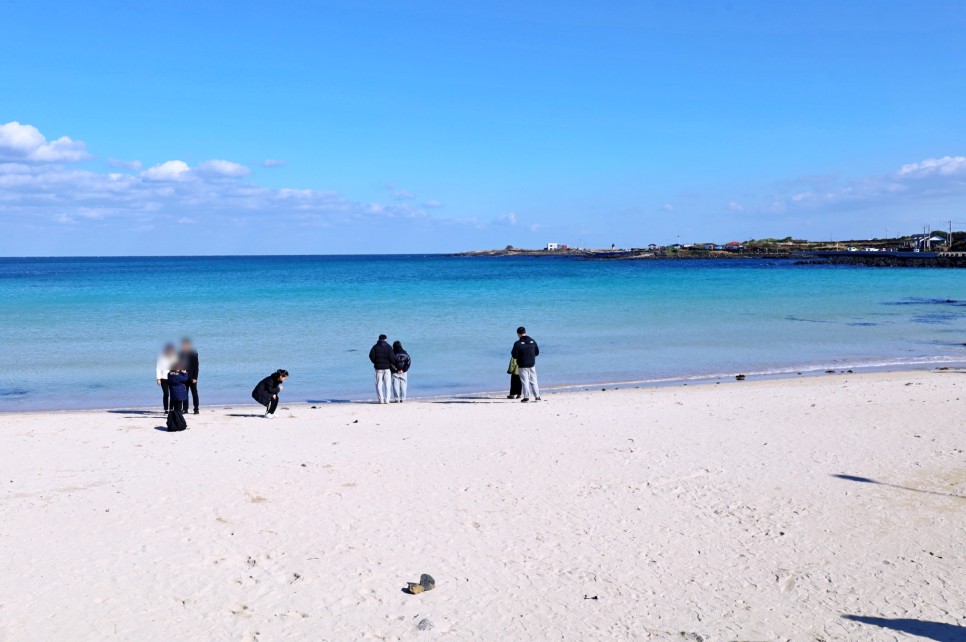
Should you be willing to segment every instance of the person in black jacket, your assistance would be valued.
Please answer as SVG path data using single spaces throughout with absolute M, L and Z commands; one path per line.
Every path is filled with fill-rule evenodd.
M 191 394 L 193 402 L 193 414 L 199 414 L 199 396 L 197 387 L 199 374 L 199 358 L 198 353 L 193 347 L 191 340 L 188 338 L 183 338 L 181 345 L 181 351 L 179 356 L 181 363 L 185 366 L 188 377 L 187 387 Z
M 378 402 L 381 404 L 389 404 L 388 398 L 391 385 L 391 373 L 395 366 L 395 355 L 384 334 L 380 334 L 377 343 L 370 349 L 369 358 L 373 364 L 375 371 L 375 384 Z
M 408 372 L 411 366 L 411 359 L 408 353 L 403 347 L 400 341 L 395 341 L 392 346 L 394 357 L 392 372 L 392 392 L 393 402 L 403 403 L 406 399 L 408 390 Z
M 170 406 L 171 412 L 179 412 L 183 414 L 188 410 L 188 396 L 187 383 L 189 379 L 187 372 L 183 364 L 179 363 L 170 370 L 167 378 L 170 396 L 171 397 Z
M 531 394 L 536 402 L 541 400 L 536 373 L 536 358 L 539 354 L 539 348 L 536 341 L 527 335 L 526 328 L 522 326 L 517 329 L 518 341 L 514 343 L 511 353 L 512 358 L 517 361 L 522 387 L 523 403 L 529 402 Z
M 265 378 L 258 383 L 252 392 L 252 397 L 260 404 L 266 407 L 266 418 L 272 419 L 279 403 L 279 393 L 283 388 L 282 383 L 289 375 L 288 371 L 280 369 L 274 373 Z

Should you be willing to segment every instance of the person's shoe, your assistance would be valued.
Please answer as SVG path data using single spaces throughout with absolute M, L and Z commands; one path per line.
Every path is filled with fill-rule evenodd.
M 274 419 L 275 417 L 276 416 L 272 413 L 267 413 L 263 416 L 267 419 Z
M 529 398 L 524 398 L 520 401 L 523 403 L 528 403 L 530 401 Z
M 516 396 L 511 394 L 506 396 L 507 399 L 514 399 L 515 397 Z
M 536 401 L 538 402 L 542 400 L 541 397 L 536 397 L 535 400 Z
M 194 408 L 193 413 L 194 415 L 200 414 L 199 410 L 198 408 Z

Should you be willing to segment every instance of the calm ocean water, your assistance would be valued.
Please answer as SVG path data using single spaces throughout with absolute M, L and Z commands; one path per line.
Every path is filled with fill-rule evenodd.
M 845 266 L 799 266 L 782 260 L 595 262 L 563 258 L 462 258 L 435 256 L 342 256 L 55 259 L 0 259 L 0 338 L 6 363 L 0 368 L 0 410 L 158 406 L 160 394 L 154 380 L 154 361 L 163 341 L 192 336 L 200 353 L 202 404 L 250 403 L 249 391 L 260 378 L 281 367 L 292 372 L 283 396 L 292 402 L 367 398 L 373 385 L 367 352 L 380 331 L 402 341 L 414 359 L 409 388 L 412 396 L 505 389 L 508 354 L 518 325 L 525 324 L 542 348 L 538 369 L 543 387 L 582 383 L 690 377 L 707 374 L 772 373 L 812 369 L 966 361 L 966 273 L 957 270 L 868 268 Z

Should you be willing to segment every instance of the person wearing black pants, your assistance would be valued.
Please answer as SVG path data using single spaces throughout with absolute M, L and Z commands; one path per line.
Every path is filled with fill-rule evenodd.
M 279 370 L 260 381 L 252 391 L 252 396 L 258 403 L 266 408 L 265 418 L 269 419 L 273 419 L 279 402 L 279 394 L 283 388 L 282 383 L 289 375 L 288 371 L 280 368 Z
M 519 399 L 522 392 L 522 381 L 519 374 L 519 367 L 516 359 L 511 357 L 507 372 L 510 376 L 510 391 L 506 398 L 511 399 Z
M 158 357 L 156 365 L 156 381 L 158 386 L 162 388 L 163 402 L 163 410 L 166 412 L 171 409 L 170 390 L 168 378 L 169 373 L 176 365 L 178 361 L 177 353 L 173 344 L 167 344 L 164 348 L 162 352 Z
M 188 338 L 183 338 L 181 346 L 180 361 L 185 367 L 188 377 L 187 387 L 191 394 L 194 410 L 194 414 L 199 414 L 199 395 L 197 386 L 199 374 L 199 358 L 198 353 L 193 347 L 191 340 Z
M 188 396 L 187 383 L 189 380 L 188 375 L 182 364 L 176 364 L 169 373 L 168 378 L 171 400 L 170 411 L 177 412 L 186 413 L 188 409 Z

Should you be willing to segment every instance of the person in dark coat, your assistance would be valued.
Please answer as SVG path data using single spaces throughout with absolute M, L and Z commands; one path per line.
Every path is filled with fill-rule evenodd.
M 168 378 L 168 384 L 171 401 L 171 410 L 177 412 L 186 413 L 188 408 L 188 394 L 187 383 L 189 379 L 187 372 L 183 364 L 178 363 L 173 369 L 169 371 Z
M 199 374 L 199 357 L 198 353 L 193 347 L 191 340 L 188 338 L 183 338 L 181 345 L 181 351 L 179 356 L 181 363 L 185 366 L 189 380 L 187 384 L 189 390 L 193 401 L 193 414 L 199 414 L 199 395 L 197 386 Z
M 288 371 L 280 369 L 274 373 L 265 378 L 258 383 L 252 392 L 252 397 L 260 404 L 266 407 L 266 418 L 272 419 L 279 403 L 279 393 L 283 388 L 282 383 L 289 375 Z
M 536 372 L 536 358 L 539 354 L 539 348 L 535 340 L 528 336 L 525 327 L 521 326 L 517 329 L 518 341 L 514 343 L 511 352 L 511 357 L 517 361 L 522 387 L 523 403 L 529 402 L 532 395 L 535 401 L 541 401 Z
M 394 356 L 394 360 L 392 370 L 392 392 L 393 402 L 403 403 L 406 400 L 408 391 L 408 372 L 411 366 L 411 359 L 408 353 L 403 347 L 400 341 L 395 341 L 392 346 Z
M 375 368 L 375 384 L 378 403 L 383 404 L 388 404 L 391 382 L 391 374 L 395 366 L 395 355 L 392 348 L 388 342 L 386 335 L 380 333 L 377 343 L 370 349 L 369 358 Z

